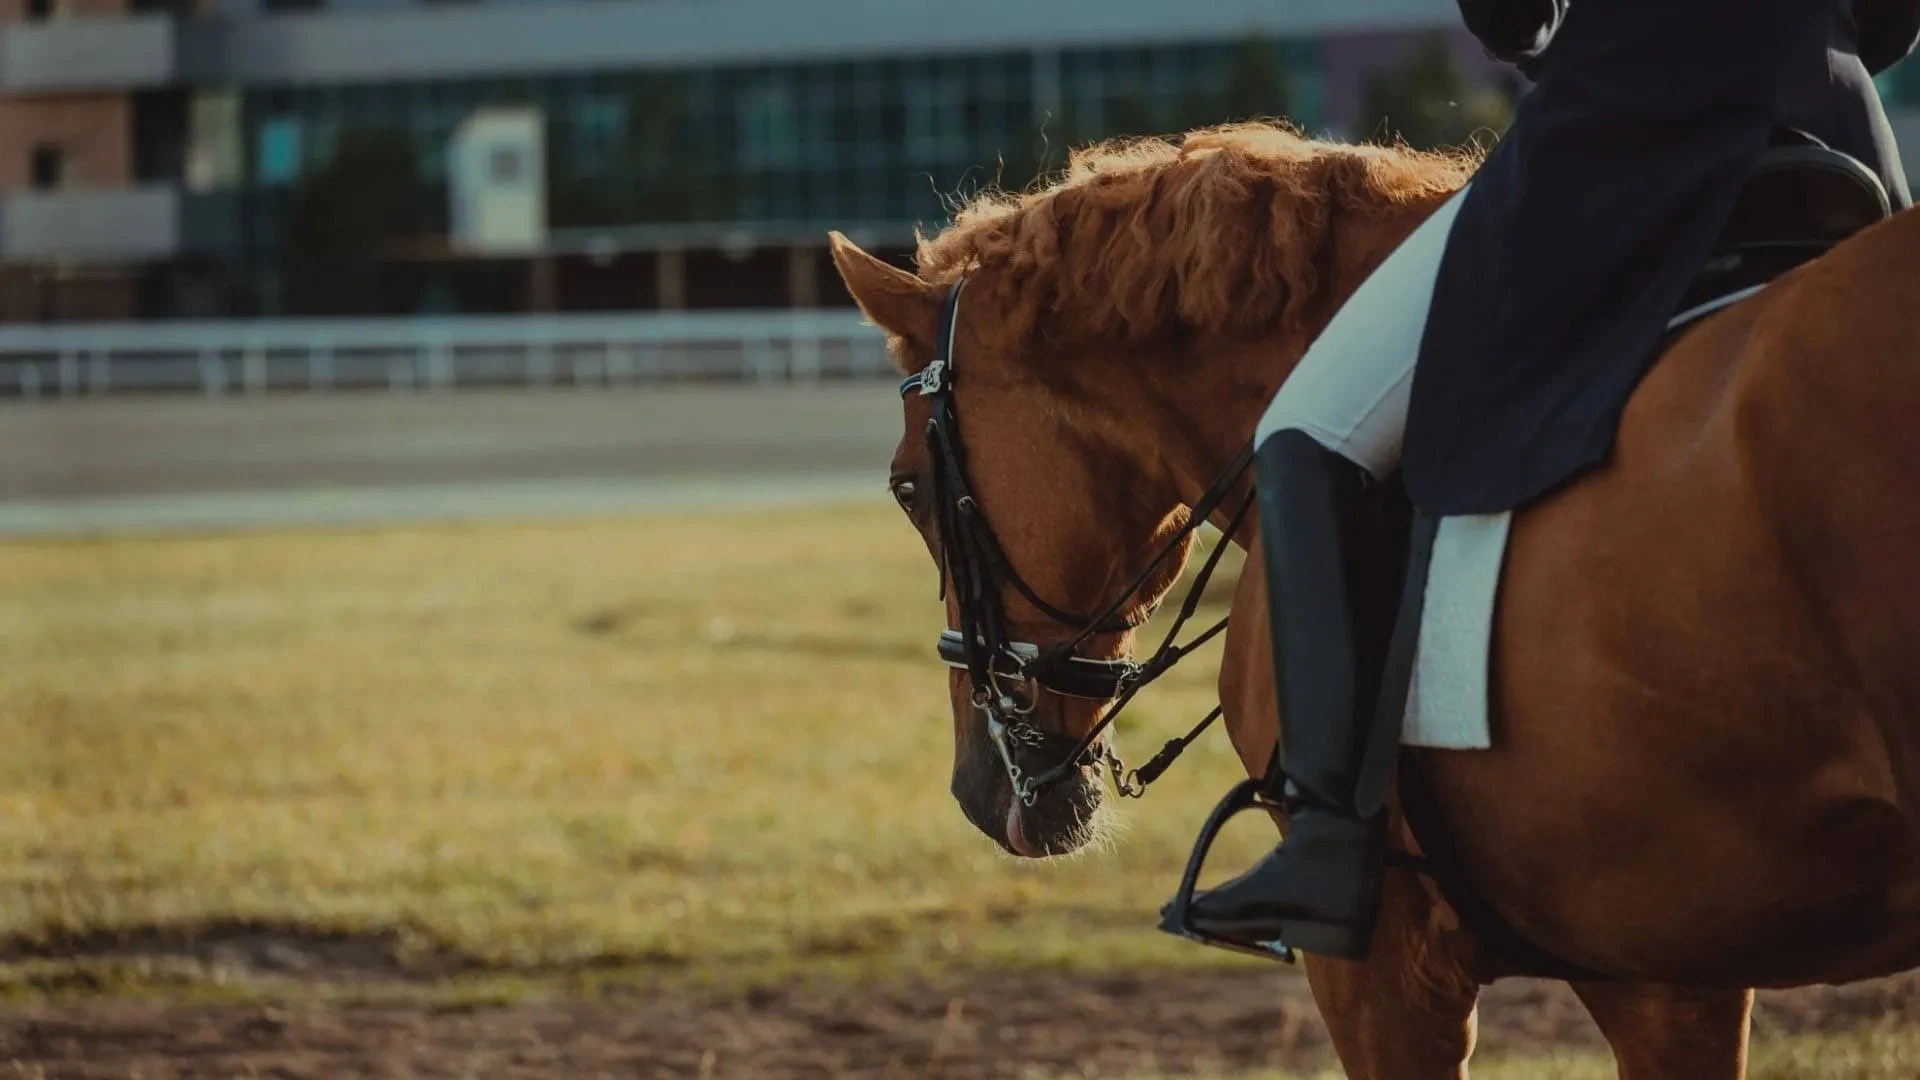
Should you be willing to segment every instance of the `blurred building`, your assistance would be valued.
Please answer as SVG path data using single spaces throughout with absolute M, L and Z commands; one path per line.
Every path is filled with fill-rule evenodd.
M 843 303 L 823 250 L 824 230 L 839 227 L 878 249 L 904 253 L 916 223 L 937 223 L 951 194 L 998 181 L 1016 186 L 1060 159 L 1065 145 L 1104 135 L 1167 131 L 1249 115 L 1283 113 L 1311 131 L 1363 137 L 1370 80 L 1437 36 L 1469 89 L 1507 78 L 1458 30 L 1454 0 L 979 0 L 965 4 L 852 0 L 198 0 L 0 0 L 0 320 L 130 317 L 804 306 Z M 538 137 L 494 145 L 474 120 L 483 114 L 534 117 Z M 504 213 L 517 224 L 463 236 L 461 221 L 498 221 Z

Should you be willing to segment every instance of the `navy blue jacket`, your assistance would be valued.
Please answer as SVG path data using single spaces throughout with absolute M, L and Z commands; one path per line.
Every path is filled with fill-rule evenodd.
M 1494 55 L 1516 62 L 1536 81 L 1508 131 L 1474 178 L 1449 237 L 1414 377 L 1403 473 L 1415 505 L 1434 514 L 1492 512 L 1516 507 L 1606 459 L 1625 401 L 1654 357 L 1655 346 L 1726 221 L 1741 186 L 1778 128 L 1795 127 L 1861 159 L 1882 177 L 1899 209 L 1911 204 L 1892 135 L 1870 76 L 1910 52 L 1920 34 L 1920 0 L 1459 0 L 1467 25 Z

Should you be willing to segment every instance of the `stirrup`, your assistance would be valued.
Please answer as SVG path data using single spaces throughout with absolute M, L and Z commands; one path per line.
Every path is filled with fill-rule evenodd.
M 1247 779 L 1234 786 L 1215 807 L 1202 827 L 1175 896 L 1162 911 L 1157 929 L 1198 943 L 1265 959 L 1296 963 L 1296 951 L 1283 941 L 1257 942 L 1226 937 L 1196 928 L 1189 918 L 1189 910 L 1206 856 L 1221 830 L 1232 818 L 1249 809 L 1274 810 L 1274 804 L 1263 797 L 1261 780 Z

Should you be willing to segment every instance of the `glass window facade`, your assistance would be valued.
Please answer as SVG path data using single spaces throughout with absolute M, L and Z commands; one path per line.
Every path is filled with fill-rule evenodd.
M 1319 121 L 1319 54 L 1310 42 L 1249 42 L 1159 47 L 1014 53 L 470 80 L 269 89 L 248 94 L 254 187 L 274 189 L 325 165 L 343 133 L 368 130 L 403 137 L 414 149 L 430 206 L 444 187 L 448 141 L 455 126 L 477 107 L 507 103 L 536 104 L 547 117 L 552 220 L 555 227 L 700 222 L 781 223 L 932 222 L 947 212 L 943 196 L 995 182 L 1016 187 L 1062 159 L 1066 147 L 1097 137 L 1170 131 L 1250 115 L 1291 115 L 1309 127 Z M 434 231 L 445 223 L 426 220 L 421 231 Z
M 1289 116 L 1311 130 L 1323 124 L 1322 47 L 1311 41 L 1248 40 L 1129 48 L 1047 50 L 417 81 L 265 87 L 241 91 L 236 123 L 242 175 L 200 199 L 207 254 L 231 265 L 244 310 L 276 313 L 300 236 L 305 206 L 377 205 L 383 236 L 414 251 L 449 232 L 448 156 L 454 130 L 480 107 L 535 106 L 545 119 L 545 173 L 548 227 L 555 229 L 724 225 L 818 234 L 828 228 L 937 226 L 960 198 L 991 185 L 1016 189 L 1062 163 L 1069 147 L 1102 137 L 1171 132 L 1251 116 Z M 337 192 L 310 202 L 303 185 L 314 178 L 370 175 L 384 178 L 374 194 Z

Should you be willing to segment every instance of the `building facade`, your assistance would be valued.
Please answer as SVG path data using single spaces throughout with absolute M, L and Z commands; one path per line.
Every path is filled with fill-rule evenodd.
M 100 317 L 126 313 L 138 307 L 138 265 L 171 257 L 178 248 L 176 192 L 168 163 L 153 159 L 141 132 L 156 128 L 155 115 L 176 92 L 176 17 L 167 7 L 125 0 L 0 0 L 0 320 Z
M 810 305 L 842 302 L 822 248 L 825 229 L 840 228 L 881 249 L 903 254 L 917 225 L 937 225 L 956 196 L 992 184 L 1017 186 L 1060 161 L 1067 146 L 1099 137 L 1171 131 L 1254 115 L 1287 115 L 1306 130 L 1353 138 L 1375 134 L 1378 80 L 1421 49 L 1440 50 L 1466 95 L 1513 92 L 1457 26 L 1452 0 L 977 0 L 967 5 L 867 0 L 198 0 L 0 0 L 0 320 Z M 458 131 L 480 112 L 507 108 L 540 117 L 545 215 L 537 236 L 499 247 L 456 242 L 452 207 L 469 169 L 502 166 L 502 154 L 454 153 Z

